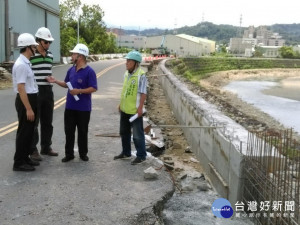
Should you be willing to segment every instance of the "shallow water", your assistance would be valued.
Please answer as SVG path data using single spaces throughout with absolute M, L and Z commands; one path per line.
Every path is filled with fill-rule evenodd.
M 299 115 L 300 109 L 300 78 L 291 78 L 285 79 L 279 82 L 263 81 L 234 81 L 225 86 L 224 89 L 233 93 L 237 94 L 240 98 L 246 102 L 251 104 L 274 118 L 287 127 L 292 128 L 297 132 L 300 133 L 300 119 Z
M 292 77 L 283 80 L 275 84 L 277 84 L 277 85 L 271 88 L 262 91 L 265 94 L 281 97 L 295 100 L 300 101 L 300 78 L 298 77 Z

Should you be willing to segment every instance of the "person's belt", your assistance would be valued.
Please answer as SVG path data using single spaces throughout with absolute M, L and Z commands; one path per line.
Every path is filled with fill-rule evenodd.
M 40 88 L 45 89 L 50 89 L 54 86 L 50 85 L 38 85 L 39 90 Z

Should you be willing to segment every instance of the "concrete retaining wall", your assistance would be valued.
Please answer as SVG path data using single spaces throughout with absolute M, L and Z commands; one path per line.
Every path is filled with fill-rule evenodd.
M 181 125 L 196 126 L 221 126 L 222 128 L 209 129 L 205 128 L 184 128 L 183 131 L 190 144 L 193 151 L 203 167 L 212 184 L 219 194 L 230 201 L 234 205 L 237 201 L 241 201 L 243 186 L 242 172 L 243 156 L 245 153 L 248 133 L 244 128 L 228 117 L 224 115 L 213 105 L 207 102 L 199 96 L 194 94 L 169 71 L 165 68 L 165 60 L 160 63 L 160 67 L 167 76 L 161 76 L 160 80 L 174 114 Z

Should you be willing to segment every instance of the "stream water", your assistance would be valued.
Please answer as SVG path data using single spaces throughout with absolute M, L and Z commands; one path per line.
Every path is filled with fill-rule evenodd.
M 233 93 L 237 94 L 240 98 L 246 102 L 251 104 L 257 108 L 268 114 L 277 120 L 287 128 L 293 128 L 296 132 L 300 133 L 300 119 L 299 115 L 300 109 L 300 77 L 291 77 L 282 80 L 278 82 L 268 81 L 233 81 L 224 87 L 224 89 Z

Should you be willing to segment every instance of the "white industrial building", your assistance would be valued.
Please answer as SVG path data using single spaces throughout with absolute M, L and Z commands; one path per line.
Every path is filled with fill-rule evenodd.
M 0 0 L 0 62 L 14 61 L 19 55 L 19 50 L 17 47 L 17 40 L 18 36 L 22 33 L 30 33 L 34 36 L 38 28 L 42 27 L 46 27 L 50 29 L 51 33 L 55 40 L 51 45 L 50 49 L 54 56 L 54 62 L 60 62 L 60 30 L 59 7 L 59 0 Z
M 166 35 L 150 37 L 147 37 L 146 44 L 146 48 L 154 49 L 162 46 L 165 47 L 169 50 L 171 55 L 172 54 L 178 56 L 201 56 L 208 55 L 211 53 L 215 52 L 215 41 L 213 41 L 206 39 L 192 36 L 184 34 L 181 34 L 177 35 Z
M 130 48 L 141 49 L 145 49 L 146 47 L 146 41 L 147 37 L 143 36 L 129 35 L 121 35 L 116 38 L 117 43 L 117 46 L 121 47 Z
M 208 55 L 211 53 L 215 52 L 215 42 L 207 39 L 196 37 L 184 34 L 180 34 L 178 35 L 166 35 L 149 37 L 132 35 L 123 35 L 117 36 L 116 41 L 117 41 L 117 45 L 121 47 L 132 48 L 139 50 L 140 49 L 155 49 L 161 47 L 161 44 L 169 50 L 171 54 L 179 56 L 199 56 Z
M 259 47 L 262 52 L 264 57 L 269 58 L 276 58 L 280 57 L 280 54 L 279 49 L 282 47 L 280 46 L 259 46 Z

